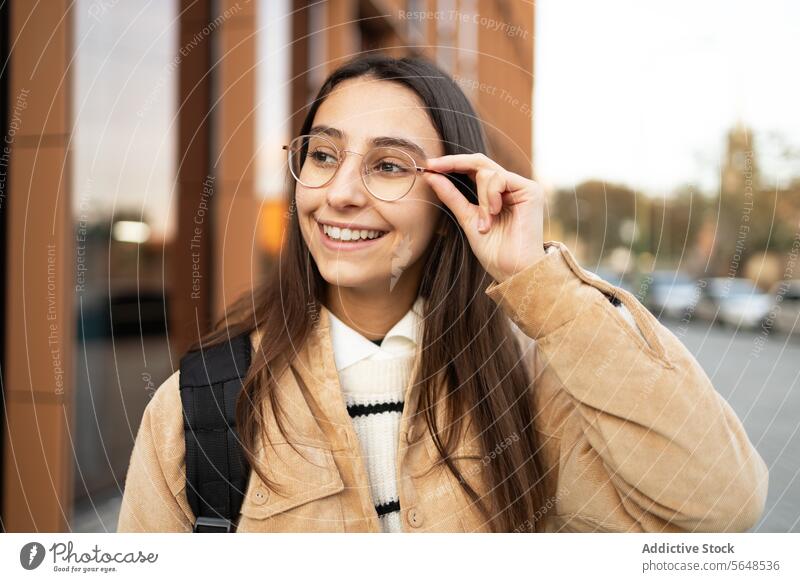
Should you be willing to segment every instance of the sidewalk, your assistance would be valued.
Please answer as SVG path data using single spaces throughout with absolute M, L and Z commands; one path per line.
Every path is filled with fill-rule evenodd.
M 75 507 L 69 531 L 76 533 L 110 533 L 115 532 L 122 498 L 119 493 L 108 497 L 97 497 L 85 500 Z

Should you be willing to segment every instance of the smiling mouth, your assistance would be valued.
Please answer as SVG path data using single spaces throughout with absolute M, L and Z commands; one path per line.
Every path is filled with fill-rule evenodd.
M 356 229 L 342 228 L 320 223 L 323 232 L 326 237 L 332 241 L 339 242 L 347 242 L 356 243 L 362 241 L 376 240 L 386 235 L 388 231 Z

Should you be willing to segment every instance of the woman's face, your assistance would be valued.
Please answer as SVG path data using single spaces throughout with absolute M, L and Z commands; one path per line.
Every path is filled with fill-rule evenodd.
M 363 156 L 347 153 L 334 178 L 325 187 L 309 188 L 296 183 L 296 206 L 302 234 L 323 278 L 331 285 L 385 293 L 390 292 L 400 276 L 421 275 L 421 258 L 432 237 L 441 211 L 438 199 L 420 173 L 409 193 L 395 202 L 376 199 L 365 186 L 361 176 Z M 323 127 L 328 128 L 325 134 L 339 148 L 366 154 L 377 140 L 388 137 L 409 142 L 402 149 L 410 153 L 418 166 L 425 166 L 425 159 L 444 155 L 443 147 L 419 97 L 411 90 L 399 84 L 366 78 L 344 81 L 336 87 L 317 110 L 310 134 Z M 356 231 L 377 231 L 378 238 L 341 241 Z M 335 226 L 339 228 L 339 240 L 335 240 L 336 231 L 326 234 Z M 342 227 L 351 229 L 343 236 Z M 422 151 L 415 153 L 414 145 Z

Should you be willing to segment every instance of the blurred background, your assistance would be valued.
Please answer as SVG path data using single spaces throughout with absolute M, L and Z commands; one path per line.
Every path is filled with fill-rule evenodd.
M 327 74 L 359 51 L 426 55 L 450 73 L 469 96 L 483 119 L 494 159 L 508 169 L 539 180 L 548 192 L 547 238 L 566 242 L 584 267 L 634 294 L 690 348 L 744 423 L 749 436 L 770 467 L 770 493 L 763 519 L 752 531 L 800 531 L 800 396 L 800 265 L 800 80 L 789 65 L 800 51 L 800 6 L 788 0 L 647 3 L 577 0 L 340 0 L 316 2 L 301 0 L 0 0 L 3 144 L 0 153 L 0 284 L 3 430 L 0 472 L 0 521 L 4 531 L 114 531 L 128 462 L 143 409 L 158 386 L 174 371 L 185 348 L 224 313 L 224 306 L 259 280 L 281 248 L 281 234 L 288 207 L 283 187 L 286 165 L 281 147 L 295 135 L 308 105 Z

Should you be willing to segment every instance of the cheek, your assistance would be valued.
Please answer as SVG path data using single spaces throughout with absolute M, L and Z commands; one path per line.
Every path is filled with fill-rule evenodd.
M 290 212 L 296 212 L 299 220 L 301 232 L 308 243 L 310 233 L 312 214 L 317 208 L 316 195 L 313 190 L 306 190 L 298 187 L 295 195 L 294 204 L 294 208 L 289 209 Z
M 391 256 L 404 257 L 407 262 L 416 262 L 425 252 L 431 243 L 439 214 L 439 209 L 425 201 L 417 200 L 404 203 L 398 218 L 394 223 L 396 229 L 394 245 Z
M 316 201 L 316 195 L 314 190 L 306 189 L 298 184 L 296 190 L 294 199 L 296 208 L 300 216 L 307 215 L 315 209 Z
M 431 199 L 424 194 L 404 201 L 397 210 L 395 219 L 393 223 L 404 239 L 410 243 L 414 254 L 421 254 L 429 243 L 433 235 L 441 210 L 436 204 L 436 200 Z

